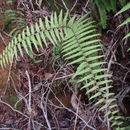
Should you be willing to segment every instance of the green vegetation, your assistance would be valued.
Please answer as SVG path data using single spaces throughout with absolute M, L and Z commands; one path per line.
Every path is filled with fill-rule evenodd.
M 100 16 L 100 24 L 105 30 L 107 26 L 108 21 L 107 23 L 107 18 L 108 20 L 107 16 L 108 18 L 107 13 L 112 12 L 110 11 L 116 12 L 117 8 L 117 4 L 121 4 L 119 5 L 124 6 L 126 4 L 126 0 L 118 0 L 120 1 L 114 0 L 91 0 L 91 3 L 96 5 L 98 9 Z
M 124 120 L 128 120 L 120 113 L 120 107 L 118 104 L 116 99 L 112 82 L 112 75 L 108 72 L 108 68 L 106 66 L 107 62 L 102 61 L 105 56 L 103 52 L 109 49 L 100 43 L 104 41 L 101 41 L 100 38 L 101 34 L 99 34 L 97 28 L 93 19 L 90 15 L 90 13 L 80 16 L 75 14 L 71 15 L 68 8 L 66 12 L 61 9 L 60 13 L 52 12 L 50 16 L 43 17 L 39 18 L 39 14 L 35 24 L 31 24 L 27 27 L 26 21 L 24 17 L 24 10 L 20 8 L 16 11 L 17 10 L 8 9 L 2 10 L 5 14 L 5 25 L 3 30 L 7 30 L 9 22 L 16 24 L 17 22 L 17 26 L 9 33 L 12 35 L 12 39 L 0 55 L 0 68 L 5 69 L 8 65 L 12 65 L 22 57 L 28 56 L 33 62 L 41 65 L 46 64 L 47 61 L 41 57 L 39 61 L 36 55 L 34 55 L 34 52 L 39 53 L 41 50 L 45 52 L 49 47 L 54 60 L 59 62 L 56 66 L 61 65 L 61 67 L 64 61 L 65 61 L 69 67 L 74 67 L 73 74 L 69 74 L 69 79 L 68 83 L 72 85 L 75 90 L 74 86 L 79 86 L 80 90 L 84 90 L 86 95 L 89 99 L 89 103 L 91 103 L 92 107 L 96 109 L 102 116 L 101 120 L 106 126 L 108 130 L 112 128 L 113 129 L 122 130 L 129 129 L 129 126 L 125 125 Z M 130 3 L 126 4 L 126 0 L 118 0 L 120 1 L 112 0 L 91 0 L 91 4 L 95 4 L 99 12 L 100 18 L 100 23 L 105 30 L 107 26 L 108 13 L 115 13 L 115 18 L 119 15 L 130 9 Z M 49 83 L 49 78 L 54 82 L 55 79 L 51 79 L 53 77 L 52 70 L 47 71 L 45 66 L 42 74 L 46 83 Z M 34 76 L 30 77 L 26 70 L 26 78 L 24 77 L 30 84 L 28 92 L 30 103 L 32 99 L 30 93 L 36 89 L 31 88 L 31 80 Z M 8 94 L 7 98 L 13 105 L 17 103 L 17 98 L 9 95 Z M 129 17 L 117 27 L 119 28 L 130 23 L 130 17 Z M 52 86 L 52 91 L 53 89 L 57 92 L 56 88 L 59 83 L 62 87 L 62 83 L 57 80 Z M 43 2 L 42 0 L 37 2 L 40 9 L 41 9 Z M 128 39 L 130 36 L 130 32 L 128 31 L 124 39 Z M 34 14 L 42 10 L 34 10 L 33 10 Z M 41 81 L 39 88 L 35 91 L 39 91 L 39 89 L 43 84 Z M 118 8 L 122 8 L 119 12 Z M 20 108 L 24 104 L 20 104 Z M 43 60 L 45 63 L 41 63 Z M 64 60 L 61 62 L 58 61 Z M 42 102 L 40 105 L 42 106 Z
M 32 46 L 34 45 L 35 48 L 38 52 L 41 46 L 41 48 L 46 47 L 48 47 L 48 44 L 47 39 L 55 46 L 59 44 L 63 45 L 62 46 L 62 50 L 63 56 L 65 60 L 69 60 L 68 65 L 78 65 L 77 69 L 75 73 L 72 78 L 73 79 L 75 80 L 78 85 L 78 83 L 82 83 L 85 85 L 81 86 L 81 89 L 86 89 L 86 94 L 90 94 L 90 100 L 92 100 L 98 98 L 98 102 L 97 100 L 95 104 L 99 110 L 100 111 L 106 111 L 104 118 L 106 118 L 108 123 L 111 121 L 112 126 L 116 126 L 115 125 L 119 126 L 120 122 L 116 121 L 121 117 L 117 116 L 118 110 L 113 111 L 113 108 L 117 108 L 117 105 L 114 103 L 116 99 L 113 97 L 113 93 L 109 92 L 109 90 L 112 86 L 107 85 L 112 81 L 108 79 L 111 75 L 109 74 L 105 74 L 105 73 L 107 69 L 105 68 L 101 68 L 100 66 L 104 64 L 104 62 L 100 62 L 99 59 L 105 56 L 101 55 L 97 55 L 99 50 L 101 50 L 101 46 L 100 41 L 98 38 L 99 34 L 97 33 L 96 32 L 95 26 L 93 24 L 94 22 L 90 17 L 86 18 L 86 15 L 82 17 L 78 20 L 76 20 L 76 15 L 75 15 L 71 18 L 68 21 L 68 14 L 67 12 L 63 18 L 63 12 L 61 11 L 59 15 L 59 17 L 56 12 L 51 14 L 50 20 L 47 16 L 45 19 L 45 24 L 43 24 L 42 19 L 38 19 L 40 20 L 34 25 L 36 26 L 26 27 L 27 28 L 22 31 L 22 33 L 12 39 L 12 40 L 0 56 L 1 58 L 0 62 L 1 64 L 2 69 L 3 68 L 9 63 L 13 63 L 14 60 L 18 58 L 18 51 L 23 58 L 24 56 L 23 52 L 25 52 L 29 55 L 29 51 L 33 53 Z

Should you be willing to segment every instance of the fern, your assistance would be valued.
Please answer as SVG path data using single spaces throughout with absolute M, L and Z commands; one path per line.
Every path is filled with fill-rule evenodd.
M 130 2 L 126 4 L 121 10 L 117 12 L 115 16 L 119 15 L 123 13 L 129 9 L 130 9 Z M 125 21 L 121 23 L 118 27 L 121 27 L 130 23 L 130 17 L 128 17 Z M 129 38 L 130 37 L 130 33 L 129 31 L 127 35 L 126 33 L 126 35 L 123 39 L 123 40 Z M 128 126 L 126 126 L 127 124 L 123 127 L 121 128 L 124 130 L 126 130 L 130 128 L 129 124 Z M 127 117 L 124 117 L 124 120 L 127 120 Z M 129 49 L 130 51 L 130 48 Z
M 124 6 L 116 15 L 116 16 L 128 10 L 129 8 L 130 10 L 130 2 L 128 3 L 126 3 L 128 4 Z M 126 19 L 123 23 L 118 26 L 120 27 L 126 25 L 130 23 L 130 17 Z M 123 38 L 125 39 L 129 37 L 130 37 L 130 32 Z
M 125 6 L 126 2 L 126 0 L 119 0 L 119 2 L 122 7 Z
M 100 18 L 100 23 L 104 30 L 105 28 L 106 30 L 107 24 L 107 13 L 109 13 L 111 11 L 116 12 L 116 6 L 118 2 L 121 6 L 124 6 L 126 4 L 126 0 L 118 0 L 120 1 L 112 0 L 91 0 L 93 4 L 94 3 L 97 7 L 99 12 Z
M 21 32 L 22 29 L 25 28 L 26 24 L 25 17 L 24 19 L 25 16 L 23 12 L 23 9 L 22 8 L 12 9 L 14 8 L 10 6 L 16 1 L 12 0 L 7 0 L 5 3 L 4 8 L 3 6 L 2 12 L 4 15 L 5 19 L 4 30 L 9 29 L 11 28 L 9 27 L 11 26 L 15 26 L 16 27 L 12 29 L 12 27 L 10 33 L 8 33 L 12 36 L 16 35 Z M 7 25 L 11 25 L 9 26 Z
M 95 26 L 93 25 L 94 21 L 90 18 L 86 18 L 88 14 L 84 16 L 77 20 L 76 14 L 68 20 L 68 13 L 66 13 L 64 17 L 62 10 L 58 16 L 56 12 L 49 17 L 45 17 L 45 25 L 40 17 L 38 21 L 34 26 L 26 27 L 21 33 L 14 37 L 0 56 L 0 64 L 2 68 L 6 67 L 10 62 L 12 64 L 14 60 L 18 58 L 19 54 L 23 57 L 25 51 L 28 55 L 30 51 L 32 54 L 33 52 L 32 46 L 39 52 L 39 48 L 48 47 L 49 40 L 55 47 L 61 43 L 63 58 L 69 62 L 68 65 L 78 65 L 77 69 L 75 73 L 72 77 L 72 80 L 74 80 L 78 83 L 82 83 L 81 89 L 86 89 L 86 94 L 90 96 L 90 101 L 94 99 L 96 100 L 95 106 L 97 106 L 98 110 L 104 112 L 104 119 L 107 123 L 109 128 L 109 124 L 111 121 L 111 126 L 119 126 L 122 122 L 118 121 L 121 117 L 117 115 L 119 111 L 117 106 L 115 102 L 114 94 L 108 91 L 112 86 L 107 85 L 112 81 L 108 79 L 112 76 L 109 74 L 104 73 L 107 69 L 99 67 L 105 63 L 98 60 L 105 56 L 102 55 L 98 56 L 98 51 L 101 50 L 100 40 L 96 37 L 100 36 L 96 32 Z
M 128 10 L 129 8 L 130 10 L 130 2 L 128 3 L 118 12 L 117 12 L 115 16 L 119 15 Z M 120 27 L 126 25 L 130 23 L 130 17 L 128 18 L 122 23 L 117 27 Z M 129 31 L 127 35 L 126 33 L 126 35 L 123 39 L 123 40 L 129 38 L 130 37 L 130 33 Z M 130 48 L 128 49 L 129 51 L 130 49 Z

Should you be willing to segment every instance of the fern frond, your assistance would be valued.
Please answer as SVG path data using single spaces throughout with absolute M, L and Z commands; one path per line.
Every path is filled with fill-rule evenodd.
M 128 3 L 118 12 L 117 12 L 115 16 L 119 15 L 128 10 L 129 8 L 130 10 L 130 2 Z M 118 26 L 119 27 L 126 25 L 130 23 L 130 17 L 128 17 L 125 21 Z M 122 39 L 125 39 L 129 37 L 130 37 L 130 33 L 129 33 Z
M 107 13 L 109 13 L 111 11 L 116 12 L 116 9 L 118 8 L 116 8 L 119 3 L 121 6 L 122 6 L 126 4 L 126 0 L 118 0 L 120 1 L 114 0 L 91 0 L 91 3 L 94 3 L 97 7 L 100 17 L 100 23 L 104 29 L 107 27 Z
M 22 8 L 18 8 L 17 10 L 10 9 L 6 9 L 3 11 L 5 16 L 5 26 L 8 25 L 9 21 L 10 22 L 17 27 L 15 27 L 15 28 L 10 31 L 9 35 L 14 36 L 18 35 L 21 31 L 24 27 L 25 29 L 26 24 L 23 12 L 23 9 Z
M 118 12 L 117 12 L 115 16 L 116 16 L 126 11 L 130 8 L 130 2 L 128 3 Z
M 106 69 L 104 68 L 99 67 L 105 63 L 100 61 L 100 59 L 105 56 L 103 55 L 98 55 L 98 51 L 101 50 L 101 46 L 100 41 L 98 38 L 100 36 L 97 32 L 96 34 L 95 26 L 91 24 L 94 22 L 91 18 L 87 18 L 86 16 L 81 17 L 78 21 L 75 15 L 69 19 L 68 18 L 68 12 L 67 12 L 64 17 L 62 10 L 58 16 L 57 13 L 52 13 L 51 17 L 46 17 L 45 19 L 45 23 L 43 23 L 42 19 L 39 19 L 37 23 L 35 25 L 31 25 L 31 27 L 26 27 L 21 33 L 14 37 L 0 56 L 0 64 L 2 68 L 6 66 L 7 64 L 12 63 L 13 63 L 14 60 L 18 58 L 18 54 L 24 57 L 24 53 L 25 51 L 28 55 L 30 51 L 31 52 L 33 53 L 33 46 L 39 52 L 39 48 L 48 47 L 49 42 L 56 46 L 61 43 L 63 57 L 64 59 L 69 61 L 67 65 L 74 65 L 78 66 L 76 71 L 72 78 L 72 80 L 76 80 L 76 83 L 80 83 L 82 82 L 83 87 L 82 85 L 81 89 L 86 89 L 86 94 L 90 95 L 90 101 L 94 99 L 98 102 L 94 104 L 96 105 L 100 111 L 104 111 L 107 122 L 111 121 L 111 120 L 116 122 L 116 124 L 112 124 L 117 126 L 117 118 L 120 116 L 116 116 L 118 112 L 118 110 L 114 110 L 112 109 L 117 109 L 117 105 L 115 105 L 115 99 L 112 92 L 111 94 L 108 89 L 112 87 L 108 85 L 108 84 L 112 81 L 108 79 L 112 76 L 109 74 L 105 74 Z M 99 99 L 99 101 L 97 100 L 95 99 Z
M 115 16 L 119 15 L 128 10 L 129 8 L 130 10 L 130 2 L 128 3 L 118 12 L 117 13 Z M 126 25 L 130 23 L 130 17 L 128 17 L 125 21 L 118 26 L 119 27 Z M 123 39 L 123 40 L 130 37 L 130 33 L 129 31 L 127 35 L 126 33 L 126 35 Z M 123 128 L 122 126 L 121 130 L 129 129 L 130 126 L 124 126 Z M 120 120 L 124 120 L 128 117 L 120 117 Z M 123 126 L 122 124 L 124 124 L 124 121 L 123 123 L 121 122 L 118 123 L 121 124 Z M 130 48 L 128 49 L 129 51 L 130 49 Z M 121 1 L 122 0 L 120 0 L 120 1 Z M 119 129 L 119 130 L 120 130 L 120 129 Z
M 122 7 L 125 6 L 126 2 L 126 0 L 119 0 L 119 2 Z

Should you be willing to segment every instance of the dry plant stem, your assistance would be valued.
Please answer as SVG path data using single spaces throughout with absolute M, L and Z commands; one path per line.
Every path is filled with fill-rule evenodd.
M 61 66 L 59 63 L 60 68 L 56 73 L 53 78 L 52 81 L 52 85 L 54 81 L 65 78 L 72 76 L 73 74 L 68 75 L 56 78 L 56 77 L 63 68 L 65 64 L 66 65 L 66 63 L 63 65 Z
M 86 8 L 88 5 L 90 1 L 91 0 L 87 0 L 84 8 Z
M 22 101 L 23 98 L 24 101 L 26 105 L 27 103 L 27 101 L 25 97 L 24 98 L 20 92 L 18 92 L 18 91 L 14 81 L 11 75 L 11 79 L 13 87 L 17 96 L 19 100 L 15 103 L 14 107 L 17 108 L 17 104 L 21 101 Z M 20 79 L 19 78 L 19 80 L 20 80 Z
M 26 98 L 29 94 L 28 94 L 24 96 L 21 94 L 23 93 L 17 92 L 17 94 L 19 98 L 20 99 L 16 102 L 15 107 L 16 109 L 17 104 L 21 101 L 23 100 L 25 104 L 27 107 L 28 109 L 28 102 Z
M 128 23 L 126 26 L 125 33 L 125 35 L 129 33 L 130 32 Z M 128 38 L 124 40 L 124 45 L 127 45 L 128 39 Z
M 53 105 L 54 106 L 58 108 L 64 109 L 63 108 L 69 111 L 70 112 L 71 112 L 76 115 L 79 119 L 81 119 L 86 126 L 92 130 L 96 130 L 96 129 L 88 124 L 89 120 L 88 122 L 85 121 L 87 120 L 85 120 L 80 116 L 78 116 L 80 115 L 76 113 L 70 109 L 64 106 L 64 104 L 57 98 L 55 94 L 52 90 L 50 87 L 50 89 L 56 99 L 62 106 L 62 107 L 57 106 L 52 103 Z
M 15 105 L 16 106 L 19 102 L 23 100 L 25 103 L 28 108 L 28 103 L 26 97 L 30 96 L 29 95 L 29 93 L 24 96 L 19 92 L 18 93 L 17 89 L 15 89 L 17 94 L 19 98 L 19 99 Z M 31 92 L 33 93 L 37 91 L 37 88 L 35 91 L 35 89 Z M 37 85 L 45 85 L 41 83 L 40 83 Z M 35 87 L 34 86 L 34 88 L 35 88 Z M 39 91 L 39 88 L 38 89 Z
M 3 42 L 5 47 L 6 47 L 7 43 L 6 45 L 6 42 L 3 37 L 0 31 L 0 38 L 1 38 Z
M 30 3 L 33 10 L 34 11 L 35 10 L 33 5 L 32 0 L 28 0 L 31 2 L 28 3 Z
M 78 92 L 76 89 L 75 92 L 73 92 L 71 99 L 71 103 L 73 107 L 73 108 L 76 112 L 78 116 L 79 115 L 81 118 L 82 116 L 82 120 L 83 119 L 89 123 L 93 118 L 94 116 L 93 117 L 91 112 L 91 119 L 89 113 L 89 112 L 88 110 L 86 114 L 82 108 L 81 104 L 80 103 L 80 96 L 78 100 L 77 96 Z M 85 123 L 85 125 L 83 129 L 85 129 L 87 127 Z M 76 87 L 75 86 L 75 88 L 76 88 Z M 77 109 L 78 109 L 79 110 L 77 110 Z M 78 114 L 77 112 L 78 111 Z M 77 117 L 77 116 L 76 115 L 76 117 Z
M 107 129 L 110 130 L 111 130 L 110 125 L 109 117 L 107 115 L 106 119 L 107 125 Z M 107 102 L 109 102 L 109 98 L 107 96 L 106 101 L 107 106 L 111 105 Z M 110 93 L 108 88 L 106 91 L 106 94 L 109 94 Z M 109 110 L 108 109 L 110 108 L 106 108 L 106 112 L 107 114 Z M 109 86 L 107 82 L 106 85 L 107 86 Z M 105 80 L 108 80 L 106 77 Z
M 78 117 L 77 116 L 79 112 L 79 104 L 81 103 L 78 102 L 77 108 L 76 112 L 77 114 L 75 118 L 75 121 L 74 130 L 76 130 L 76 126 Z M 80 98 L 81 98 L 81 97 L 80 96 Z
M 2 127 L 4 128 L 0 128 L 0 130 L 18 130 L 20 129 L 9 128 L 5 127 L 7 128 Z
M 75 0 L 75 3 L 74 3 L 72 8 L 71 8 L 70 12 L 72 12 L 72 11 L 75 7 L 78 1 L 79 0 Z
M 65 2 L 63 1 L 65 0 L 62 0 L 62 2 L 66 10 L 69 10 L 68 7 L 67 7 Z
M 124 96 L 125 98 L 126 96 L 130 90 L 129 86 L 128 88 L 126 88 L 121 91 L 120 92 L 117 96 L 116 94 L 116 98 L 118 99 L 118 103 L 120 107 L 120 108 L 123 112 L 124 113 L 127 115 L 128 114 L 126 109 L 125 108 L 124 104 L 123 103 Z
M 28 124 L 28 128 L 26 129 L 31 130 L 31 119 L 29 118 Z
M 32 109 L 31 105 L 32 99 L 32 91 L 31 86 L 32 88 L 31 83 L 30 77 L 28 71 L 24 72 L 26 73 L 28 81 L 29 90 L 29 94 L 28 105 L 27 103 L 28 107 L 27 106 L 28 110 L 30 116 L 28 124 L 28 129 L 30 130 L 31 128 L 32 114 Z
M 47 116 L 47 111 L 45 111 L 45 106 L 44 108 L 45 104 L 43 107 L 44 95 L 43 93 L 42 96 L 40 106 L 43 112 L 44 116 L 45 119 L 49 130 L 52 130 L 51 127 L 50 123 Z
M 67 78 L 73 76 L 73 73 L 71 74 L 60 77 L 55 78 L 54 81 Z
M 40 10 L 41 8 L 42 0 L 36 0 L 36 4 L 39 8 Z M 39 2 L 38 3 L 38 1 L 39 1 Z
M 107 69 L 108 67 L 107 72 L 108 74 L 111 68 L 111 66 L 113 62 L 113 60 L 115 56 L 116 48 L 112 53 L 112 55 L 108 63 L 108 66 Z M 107 125 L 108 130 L 111 130 L 110 126 L 109 117 L 108 116 L 106 117 Z M 109 98 L 107 96 L 106 101 L 107 106 L 111 105 L 107 102 L 109 102 Z M 108 90 L 107 88 L 106 93 L 109 94 L 109 89 Z M 106 86 L 109 86 L 108 82 L 107 84 L 106 82 Z M 107 108 L 106 110 L 106 114 L 108 112 Z M 105 80 L 108 80 L 106 77 Z M 116 44 L 116 43 L 115 42 L 115 44 Z M 112 49 L 112 48 L 111 47 L 111 49 Z M 109 51 L 109 53 L 110 53 L 110 52 Z
M 26 73 L 28 81 L 29 90 L 29 94 L 28 107 L 29 114 L 31 115 L 32 111 L 31 104 L 32 96 L 31 92 L 32 94 L 31 83 L 30 77 L 28 71 L 24 72 Z
M 87 0 L 85 5 L 86 6 L 82 7 L 83 12 L 88 13 L 87 7 L 90 1 L 91 0 Z M 82 14 L 83 14 L 83 13 L 82 12 Z
M 4 104 L 5 105 L 11 109 L 13 110 L 11 111 L 13 111 L 20 114 L 21 115 L 27 118 L 27 119 L 31 118 L 21 112 L 13 108 L 12 106 L 5 102 L 1 100 L 1 97 L 0 99 L 0 103 Z M 44 126 L 42 124 L 36 121 L 34 121 L 35 123 L 41 126 Z
M 11 70 L 12 66 L 9 66 L 9 71 L 8 69 L 9 72 L 6 84 L 4 90 L 4 96 L 7 90 L 8 86 L 8 85 L 11 75 Z
M 107 74 L 108 73 L 109 73 L 111 67 L 113 56 L 114 58 L 115 52 L 115 50 L 113 54 L 114 55 L 112 55 L 108 64 Z M 109 117 L 107 115 L 106 119 L 107 125 L 108 130 L 111 130 L 110 126 Z M 106 101 L 107 106 L 111 105 L 107 102 L 109 102 L 109 98 L 107 96 Z M 107 89 L 106 92 L 106 94 L 109 94 L 109 89 Z M 107 108 L 105 113 L 109 112 L 108 111 L 108 110 Z M 107 82 L 106 85 L 107 86 L 109 86 Z M 106 77 L 105 80 L 108 80 Z

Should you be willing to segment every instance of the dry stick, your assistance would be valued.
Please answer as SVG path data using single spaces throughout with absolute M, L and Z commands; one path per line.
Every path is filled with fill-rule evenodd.
M 63 79 L 73 76 L 73 72 L 72 74 L 67 75 L 55 78 L 54 81 L 61 79 Z
M 7 80 L 4 91 L 4 96 L 6 92 L 8 87 L 8 83 L 10 79 L 11 75 L 11 68 L 12 66 L 13 65 L 9 66 L 9 71 L 8 69 L 9 72 Z M 2 96 L 1 95 L 1 97 L 2 97 Z
M 42 109 L 46 122 L 49 130 L 52 130 L 51 127 L 50 123 L 47 118 L 47 115 L 44 108 L 42 100 L 43 102 L 44 98 L 43 100 L 44 96 L 44 94 L 42 94 L 41 103 L 40 105 Z
M 2 128 L 1 126 L 0 130 L 18 130 L 20 129 L 8 128 L 3 128 L 5 127 Z
M 49 88 L 46 91 L 48 91 L 46 95 L 46 102 L 47 102 L 47 100 L 49 100 L 49 95 L 51 91 L 50 86 L 49 84 L 47 84 L 47 88 Z M 56 121 L 57 124 L 58 126 L 57 130 L 59 130 L 59 124 L 58 124 L 58 120 L 56 118 L 55 115 L 53 115 Z M 50 108 L 50 110 L 52 109 Z M 49 90 L 48 90 L 49 89 Z M 45 92 L 46 93 L 46 92 Z
M 79 112 L 79 103 L 80 105 L 79 101 L 78 103 L 76 112 L 77 114 L 75 118 L 75 121 L 74 130 L 76 130 L 76 126 L 78 117 L 77 116 Z M 80 97 L 81 99 L 81 96 Z M 79 98 L 79 100 L 80 100 L 80 99 Z
M 5 47 L 6 47 L 7 43 L 6 45 L 6 42 L 3 37 L 1 33 L 0 32 L 0 36 L 3 42 Z
M 114 57 L 116 50 L 113 51 L 115 52 L 113 52 L 108 64 L 108 68 L 107 66 L 108 70 L 107 68 L 107 73 L 109 73 L 111 67 L 112 61 L 112 60 Z M 110 125 L 109 117 L 108 116 L 106 117 L 107 125 L 108 129 L 111 130 Z M 109 108 L 110 103 L 109 105 L 108 101 L 109 103 L 109 98 L 107 96 L 106 99 L 106 103 Z M 107 95 L 109 93 L 109 89 L 107 89 L 106 91 Z M 106 113 L 109 111 L 107 108 Z M 107 82 L 106 85 L 107 86 L 109 86 Z M 106 77 L 105 80 L 108 80 Z
M 88 10 L 86 9 L 88 5 L 90 0 L 86 1 L 86 3 L 84 7 L 82 7 L 82 10 L 86 13 L 88 13 Z
M 40 1 L 36 0 L 36 4 L 39 8 L 40 10 L 41 8 L 42 0 L 38 0 Z
M 62 2 L 66 10 L 69 10 L 68 7 L 67 7 L 65 2 L 63 1 L 65 0 L 62 0 Z
M 28 3 L 30 3 L 33 10 L 34 11 L 35 10 L 33 5 L 32 0 L 28 0 L 31 2 Z
M 31 118 L 32 112 L 31 104 L 32 96 L 31 91 L 32 93 L 31 86 L 31 82 L 30 77 L 28 71 L 24 72 L 26 73 L 28 81 L 29 90 L 29 94 L 28 105 L 28 109 L 30 117 L 29 120 L 28 125 L 28 129 L 31 129 L 31 120 L 32 122 Z
M 32 100 L 31 96 L 32 98 L 31 91 L 32 93 L 31 86 L 31 82 L 30 77 L 28 71 L 24 72 L 26 73 L 28 81 L 29 89 L 29 95 L 28 108 L 28 109 L 30 116 L 32 112 L 31 103 L 31 98 Z
M 26 97 L 29 95 L 25 96 L 27 95 L 24 96 L 18 91 L 13 80 L 12 75 L 11 77 L 11 81 L 12 81 L 15 92 L 16 93 L 19 100 L 15 103 L 14 107 L 17 108 L 17 104 L 21 101 L 23 100 L 27 107 L 28 102 L 27 104 L 27 102 Z M 19 78 L 19 80 L 20 80 L 20 79 Z
M 73 6 L 70 11 L 71 13 L 72 11 L 75 7 L 78 1 L 79 0 L 76 0 Z
M 96 115 L 98 111 L 98 109 L 96 113 L 95 111 L 93 117 L 89 119 L 89 121 L 95 119 L 93 118 L 97 116 Z M 86 125 L 81 129 L 84 130 L 86 129 Z M 95 107 L 95 109 L 96 109 L 96 108 Z
M 1 97 L 0 99 L 0 103 L 1 103 L 7 106 L 11 109 L 13 110 L 11 111 L 13 111 L 20 114 L 21 115 L 29 119 L 31 117 L 29 117 L 21 112 L 13 108 L 12 106 L 5 102 L 1 100 Z M 36 121 L 33 121 L 36 123 L 41 126 L 44 126 L 42 124 Z
M 70 112 L 72 112 L 74 114 L 85 123 L 86 126 L 93 130 L 97 130 L 95 128 L 91 126 L 80 116 L 76 113 L 70 109 L 64 106 L 64 104 L 58 99 L 54 93 L 50 87 L 50 89 L 56 99 L 63 107 L 60 107 L 53 104 L 55 106 L 58 108 L 62 108 L 63 110 L 63 108 L 69 111 Z M 89 121 L 88 120 L 88 122 L 89 122 Z
M 76 100 L 78 91 L 77 91 L 74 93 L 73 94 L 71 98 L 71 103 L 73 108 L 76 112 L 76 114 L 83 118 L 85 121 L 89 122 L 93 119 L 89 118 L 89 119 L 84 116 L 85 112 L 84 114 L 82 114 L 83 112 L 79 105 L 81 96 L 80 96 L 78 100 L 78 105 Z M 83 129 L 84 129 L 88 126 L 85 125 Z M 77 112 L 78 110 L 78 114 Z M 76 117 L 77 117 L 77 116 L 76 115 Z
M 85 9 L 87 7 L 90 1 L 91 0 L 87 0 L 89 1 L 86 1 L 86 3 L 84 7 Z

